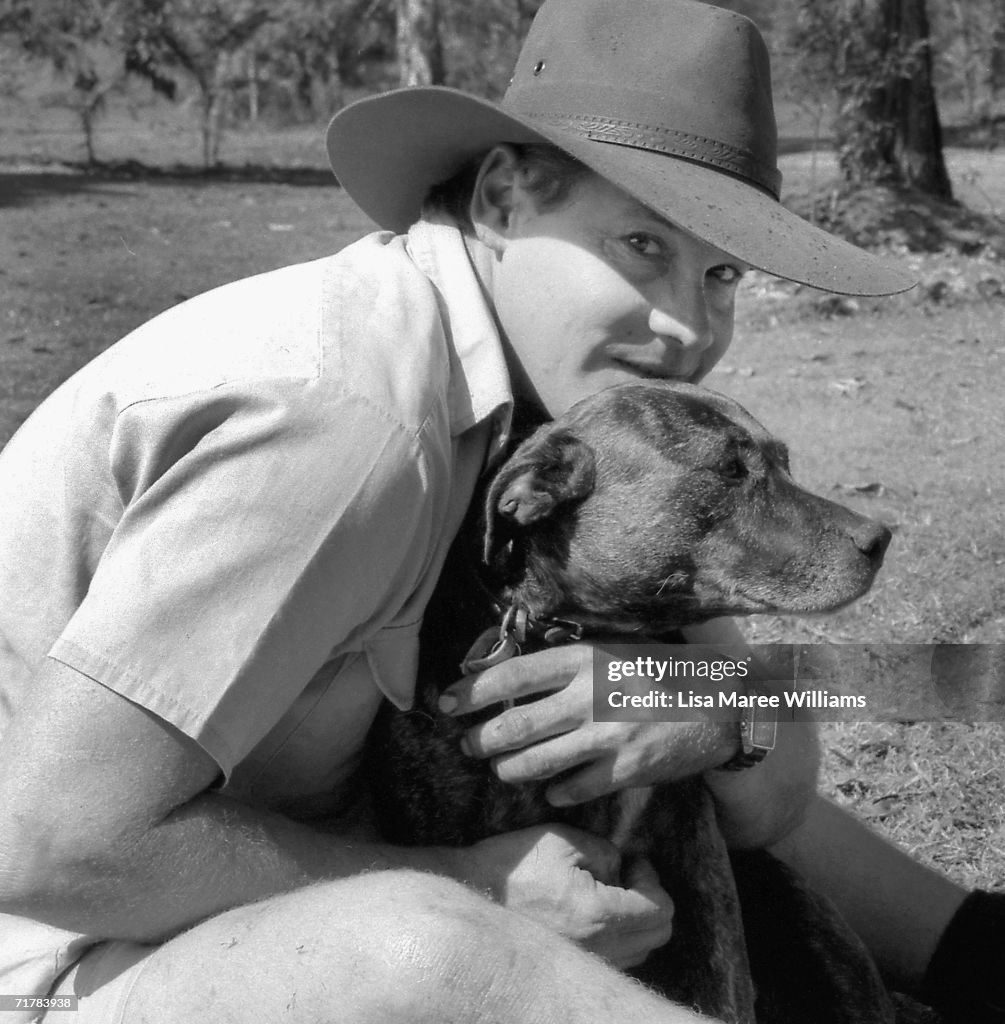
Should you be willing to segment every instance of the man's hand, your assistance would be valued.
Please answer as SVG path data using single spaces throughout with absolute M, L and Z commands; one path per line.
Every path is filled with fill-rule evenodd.
M 441 700 L 441 710 L 459 716 L 503 701 L 543 693 L 541 699 L 506 710 L 466 732 L 464 747 L 471 756 L 491 759 L 498 778 L 513 783 L 551 778 L 574 767 L 581 769 L 548 789 L 547 798 L 554 806 L 574 805 L 629 786 L 640 786 L 687 777 L 723 763 L 736 752 L 736 723 L 700 718 L 697 710 L 692 721 L 599 723 L 593 721 L 593 648 L 586 643 L 551 648 L 504 662 L 450 687 Z
M 459 853 L 462 863 L 461 873 L 472 886 L 490 893 L 497 902 L 546 926 L 623 969 L 641 964 L 651 951 L 670 941 L 674 904 L 660 885 L 650 862 L 638 857 L 622 867 L 619 850 L 607 841 L 574 828 L 557 825 L 544 825 L 489 838 Z

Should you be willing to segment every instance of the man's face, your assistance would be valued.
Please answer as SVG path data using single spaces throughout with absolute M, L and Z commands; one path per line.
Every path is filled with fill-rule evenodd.
M 514 374 L 518 397 L 539 403 L 550 416 L 557 416 L 576 401 L 613 384 L 639 377 L 697 382 L 715 365 L 730 344 L 733 327 L 735 290 L 746 266 L 719 250 L 681 231 L 605 180 L 591 174 L 575 186 L 570 197 L 556 208 L 541 211 L 517 178 L 513 185 L 492 280 L 492 293 L 502 331 L 515 360 Z

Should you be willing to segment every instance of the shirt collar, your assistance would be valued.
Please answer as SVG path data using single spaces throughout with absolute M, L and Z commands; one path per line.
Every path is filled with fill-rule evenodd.
M 451 371 L 448 399 L 453 437 L 490 418 L 496 420 L 487 460 L 490 465 L 502 452 L 510 439 L 513 409 L 513 395 L 499 331 L 470 258 L 462 233 L 453 219 L 445 215 L 423 216 L 408 232 L 406 247 L 411 259 L 435 287 L 440 304 L 441 319 L 450 351 Z

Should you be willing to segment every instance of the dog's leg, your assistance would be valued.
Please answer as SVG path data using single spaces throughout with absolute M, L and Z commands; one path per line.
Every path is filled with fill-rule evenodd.
M 754 994 L 748 963 L 739 903 L 731 872 L 728 852 L 718 828 L 712 800 L 703 784 L 696 780 L 658 788 L 650 801 L 644 825 L 648 838 L 659 837 L 662 846 L 650 853 L 663 885 L 675 902 L 674 931 L 670 943 L 653 953 L 642 967 L 631 973 L 673 999 L 693 1004 L 699 1011 L 727 1024 L 754 1024 Z
M 757 992 L 757 1024 L 894 1024 L 894 1007 L 872 959 L 863 944 L 826 898 L 810 890 L 797 874 L 766 851 L 751 851 L 733 855 L 733 869 L 740 898 L 752 972 Z

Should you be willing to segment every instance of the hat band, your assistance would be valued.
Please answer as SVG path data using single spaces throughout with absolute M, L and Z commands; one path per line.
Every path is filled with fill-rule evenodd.
M 666 154 L 704 164 L 709 164 L 745 179 L 770 193 L 776 200 L 780 198 L 781 176 L 779 171 L 759 162 L 748 152 L 719 141 L 675 129 L 624 121 L 614 118 L 596 116 L 529 112 L 521 111 L 521 116 L 563 131 L 570 131 L 590 140 Z

